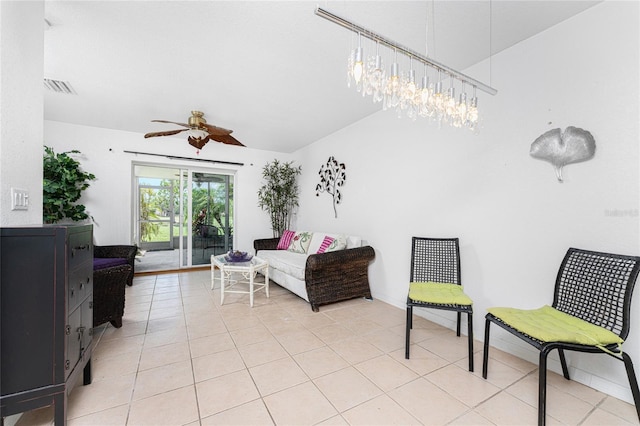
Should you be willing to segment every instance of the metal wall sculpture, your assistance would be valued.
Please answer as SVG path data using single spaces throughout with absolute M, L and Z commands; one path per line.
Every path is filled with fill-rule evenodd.
M 556 176 L 559 182 L 563 182 L 562 169 L 564 165 L 585 161 L 593 158 L 595 151 L 595 141 L 591 133 L 585 130 L 571 126 L 568 126 L 563 133 L 559 128 L 548 131 L 541 135 L 531 144 L 530 155 L 535 158 L 550 162 L 554 167 L 556 172 Z
M 342 195 L 339 189 L 344 185 L 346 178 L 346 167 L 344 163 L 339 163 L 332 155 L 328 160 L 326 164 L 322 165 L 319 171 L 320 178 L 320 182 L 316 187 L 316 196 L 319 196 L 320 193 L 325 192 L 332 196 L 333 200 L 333 207 L 335 216 L 337 219 L 337 204 L 340 204 L 342 199 Z

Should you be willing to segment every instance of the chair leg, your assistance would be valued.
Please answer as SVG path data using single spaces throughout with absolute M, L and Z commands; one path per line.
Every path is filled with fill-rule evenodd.
M 123 324 L 122 321 L 122 317 L 117 317 L 109 321 L 115 328 L 121 328 Z
M 487 378 L 488 368 L 489 343 L 490 327 L 491 321 L 487 318 L 485 325 L 484 341 L 483 358 L 483 371 L 482 375 L 485 380 Z
M 568 369 L 565 356 L 563 349 L 559 348 L 558 349 L 559 356 L 561 363 L 564 379 L 570 380 L 569 372 Z
M 461 312 L 457 312 L 457 323 L 456 334 L 459 338 L 461 331 Z
M 547 368 L 547 358 L 548 352 L 545 350 L 541 350 L 539 358 L 539 387 L 538 410 L 538 426 L 545 426 L 546 416 L 546 390 Z
M 469 371 L 472 372 L 474 371 L 474 362 L 473 339 L 473 323 L 472 319 L 473 315 L 471 311 L 468 314 L 468 340 L 469 362 Z
M 408 306 L 407 309 L 410 310 L 410 315 L 409 313 L 408 318 L 409 328 L 412 329 L 413 327 L 413 320 L 412 322 L 413 317 L 412 314 L 413 306 Z
M 90 358 L 85 365 L 84 369 L 83 370 L 83 385 L 87 385 L 91 384 L 92 380 L 92 379 L 92 378 L 91 358 Z
M 407 305 L 406 331 L 405 353 L 405 359 L 409 359 L 410 355 L 410 331 L 412 327 L 412 306 Z
M 631 389 L 637 414 L 640 421 L 640 392 L 632 361 L 630 357 L 626 352 L 622 352 L 622 357 L 625 364 L 625 367 L 630 384 Z

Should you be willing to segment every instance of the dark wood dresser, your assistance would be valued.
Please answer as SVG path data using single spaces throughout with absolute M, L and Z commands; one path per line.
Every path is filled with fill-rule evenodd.
M 93 293 L 93 225 L 64 226 L 52 225 L 37 225 L 20 227 L 0 228 L 0 408 L 2 417 L 53 404 L 55 425 L 65 425 L 67 396 L 82 373 L 84 385 L 91 383 L 91 356 L 93 345 L 92 315 Z

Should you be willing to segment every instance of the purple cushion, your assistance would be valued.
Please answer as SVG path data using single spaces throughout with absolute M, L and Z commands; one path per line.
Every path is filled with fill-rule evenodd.
M 93 271 L 98 270 L 116 266 L 124 265 L 128 264 L 126 258 L 93 258 Z

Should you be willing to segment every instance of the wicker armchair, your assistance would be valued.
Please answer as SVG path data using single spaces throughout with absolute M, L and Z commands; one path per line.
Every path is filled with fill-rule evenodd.
M 305 274 L 305 284 L 309 301 L 314 312 L 319 312 L 319 306 L 354 298 L 362 297 L 372 299 L 368 277 L 368 266 L 375 256 L 374 249 L 370 246 L 333 251 L 326 253 L 309 255 L 306 261 Z M 263 250 L 276 250 L 280 238 L 271 238 L 254 240 L 254 248 L 256 252 Z
M 93 299 L 93 323 L 94 327 L 109 321 L 116 328 L 122 327 L 122 317 L 124 313 L 125 299 L 125 285 L 131 286 L 133 281 L 135 256 L 138 248 L 134 245 L 120 245 L 100 246 L 94 245 Z M 98 260 L 110 259 L 106 265 Z
M 557 348 L 564 377 L 570 379 L 564 350 L 605 354 L 624 362 L 638 417 L 640 420 L 640 393 L 632 361 L 627 352 L 623 352 L 621 343 L 629 334 L 631 299 L 633 289 L 640 270 L 640 257 L 611 254 L 570 248 L 566 254 L 557 275 L 552 306 L 534 310 L 523 310 L 507 308 L 489 308 L 486 317 L 483 364 L 483 377 L 487 379 L 490 324 L 494 323 L 539 350 L 538 425 L 544 425 L 546 418 L 546 389 L 547 357 L 550 352 Z
M 128 278 L 132 272 L 131 266 L 126 264 L 94 270 L 93 276 L 93 326 L 95 327 L 109 321 L 114 327 L 118 328 L 122 327 L 122 318 L 124 313 L 125 299 L 125 289 Z
M 126 259 L 127 263 L 131 268 L 126 280 L 126 284 L 132 287 L 135 265 L 135 256 L 137 252 L 137 246 L 133 245 L 116 245 L 102 246 L 94 245 L 94 258 L 122 258 Z

